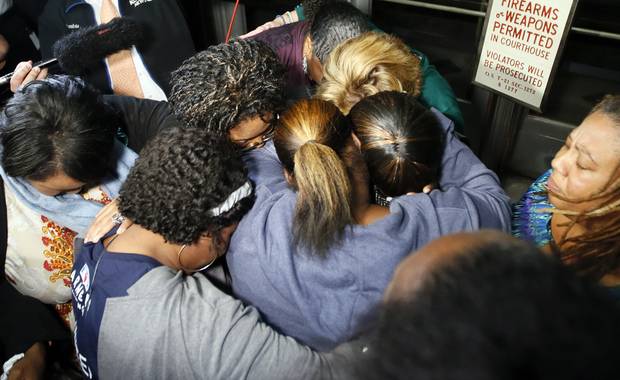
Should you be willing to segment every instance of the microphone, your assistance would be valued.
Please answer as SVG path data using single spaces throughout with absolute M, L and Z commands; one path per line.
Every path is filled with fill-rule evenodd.
M 53 54 L 57 57 L 35 63 L 33 67 L 46 67 L 58 64 L 65 74 L 78 75 L 82 74 L 108 56 L 122 50 L 129 49 L 134 45 L 138 45 L 145 40 L 145 31 L 143 25 L 130 18 L 118 17 L 107 23 L 76 30 L 55 42 L 52 48 Z M 14 73 L 13 72 L 0 77 L 0 86 L 7 84 Z

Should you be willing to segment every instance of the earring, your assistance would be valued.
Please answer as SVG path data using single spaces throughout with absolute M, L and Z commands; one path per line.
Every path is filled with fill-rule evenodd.
M 198 272 L 205 270 L 211 266 L 215 261 L 218 257 L 217 255 L 211 262 L 200 268 L 196 269 L 188 269 L 182 264 L 181 259 L 181 254 L 185 249 L 187 245 L 183 245 L 180 249 L 177 254 L 178 262 L 180 268 L 187 273 L 191 273 Z
M 308 75 L 308 64 L 307 59 L 305 53 L 303 56 L 302 65 L 304 74 Z

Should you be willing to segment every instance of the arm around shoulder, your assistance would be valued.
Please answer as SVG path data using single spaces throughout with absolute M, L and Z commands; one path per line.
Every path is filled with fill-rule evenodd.
M 292 338 L 282 335 L 260 320 L 257 310 L 252 307 L 246 307 L 239 301 L 222 294 L 227 299 L 217 303 L 213 311 L 214 317 L 211 321 L 211 336 L 203 338 L 203 344 L 208 344 L 209 348 L 201 351 L 203 355 L 198 360 L 202 366 L 201 370 L 203 374 L 216 374 L 220 378 L 272 379 L 330 379 L 338 377 L 342 355 L 328 355 L 318 353 L 299 343 Z M 219 360 L 226 357 L 225 361 Z
M 436 115 L 446 130 L 446 140 L 444 154 L 442 159 L 440 183 L 441 190 L 446 191 L 453 189 L 462 193 L 477 211 L 480 228 L 497 228 L 510 232 L 510 200 L 502 188 L 499 179 L 495 173 L 486 167 L 472 151 L 456 137 L 453 131 L 452 122 L 440 113 L 433 109 Z

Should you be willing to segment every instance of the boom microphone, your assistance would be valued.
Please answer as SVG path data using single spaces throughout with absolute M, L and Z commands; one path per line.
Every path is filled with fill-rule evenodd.
M 97 64 L 106 57 L 119 51 L 127 49 L 144 41 L 145 37 L 144 27 L 135 20 L 124 17 L 117 17 L 106 23 L 77 30 L 63 37 L 54 43 L 52 50 L 55 58 L 35 63 L 33 67 L 47 67 L 57 63 L 65 74 L 78 75 L 82 74 L 91 67 Z M 0 86 L 9 83 L 13 72 L 0 77 Z

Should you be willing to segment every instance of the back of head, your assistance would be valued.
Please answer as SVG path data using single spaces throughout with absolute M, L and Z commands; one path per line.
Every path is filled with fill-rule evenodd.
M 595 284 L 579 278 L 553 257 L 544 255 L 528 243 L 507 237 L 484 242 L 444 264 L 439 265 L 423 279 L 422 284 L 406 298 L 386 303 L 379 325 L 375 332 L 372 353 L 358 368 L 360 379 L 442 379 L 446 380 L 469 379 L 493 380 L 500 379 L 609 379 L 617 377 L 617 365 L 620 310 L 609 296 Z
M 344 1 L 338 1 L 334 2 L 327 2 L 319 7 L 311 21 L 310 33 L 313 54 L 318 58 L 321 63 L 325 63 L 328 56 L 338 45 L 344 41 L 358 36 L 371 30 L 368 20 L 365 14 L 349 3 Z
M 420 93 L 422 86 L 422 73 L 419 59 L 401 40 L 396 37 L 381 33 L 370 32 L 346 41 L 333 50 L 324 65 L 324 78 L 317 91 L 317 97 L 334 103 L 345 115 L 358 102 L 365 97 L 383 91 L 397 91 L 406 92 L 417 97 Z
M 318 255 L 324 255 L 329 247 L 338 242 L 347 226 L 352 223 L 351 200 L 351 186 L 346 168 L 339 155 L 351 137 L 350 127 L 345 118 L 333 104 L 316 99 L 305 99 L 296 103 L 282 115 L 274 137 L 274 144 L 279 158 L 288 172 L 293 177 L 298 193 L 293 232 L 296 243 L 305 246 Z
M 25 178 L 32 180 L 43 180 L 62 171 L 70 177 L 88 184 L 100 182 L 104 177 L 114 174 L 112 153 L 116 129 L 122 126 L 122 121 L 111 109 L 104 104 L 99 93 L 78 78 L 61 75 L 52 75 L 45 79 L 31 82 L 18 91 L 8 102 L 0 117 L 0 133 L 2 144 L 2 165 L 8 176 Z
M 240 122 L 252 117 L 281 112 L 284 106 L 284 70 L 274 52 L 262 42 L 254 40 L 234 40 L 227 44 L 213 45 L 186 60 L 171 76 L 172 89 L 169 101 L 175 113 L 187 126 L 200 128 L 221 136 L 227 135 L 228 131 Z
M 324 5 L 332 2 L 339 1 L 343 0 L 302 0 L 300 3 L 303 8 L 304 19 L 310 22 L 314 19 L 314 17 L 320 8 Z
M 368 167 L 371 180 L 384 194 L 392 197 L 411 192 L 420 192 L 427 184 L 437 183 L 444 145 L 444 133 L 437 119 L 432 112 L 410 95 L 398 92 L 382 92 L 365 98 L 352 108 L 349 115 L 352 121 L 354 131 L 361 143 L 361 149 Z
M 243 164 L 234 147 L 226 140 L 209 134 L 202 130 L 174 128 L 161 133 L 144 148 L 122 187 L 119 199 L 119 209 L 122 214 L 144 228 L 161 235 L 168 241 L 178 244 L 193 244 L 206 232 L 215 232 L 239 220 L 251 207 L 254 201 L 252 185 L 248 181 Z

